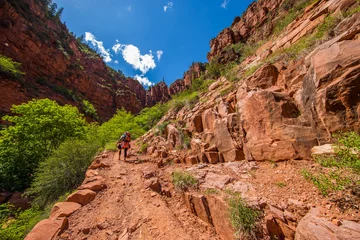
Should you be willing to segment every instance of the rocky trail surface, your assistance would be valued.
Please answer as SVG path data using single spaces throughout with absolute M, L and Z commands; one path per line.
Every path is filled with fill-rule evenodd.
M 110 165 L 108 168 L 102 168 L 95 171 L 102 177 L 107 188 L 97 194 L 96 198 L 69 217 L 69 228 L 62 233 L 57 239 L 149 239 L 218 239 L 213 228 L 188 212 L 185 206 L 177 195 L 172 198 L 167 197 L 153 191 L 148 186 L 154 183 L 147 183 L 147 178 L 156 174 L 153 163 L 146 162 L 144 158 L 140 160 L 137 156 L 130 157 L 126 163 L 122 160 L 118 160 L 118 152 L 115 154 L 111 152 L 103 161 Z M 169 176 L 157 175 L 164 181 Z

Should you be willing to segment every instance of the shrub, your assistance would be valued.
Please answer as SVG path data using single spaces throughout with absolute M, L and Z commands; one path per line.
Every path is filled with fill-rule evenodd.
M 336 139 L 335 146 L 335 156 L 329 155 L 331 156 L 315 156 L 315 160 L 323 166 L 326 167 L 349 168 L 355 173 L 360 174 L 360 159 L 358 155 L 360 151 L 360 135 L 354 132 L 345 132 L 347 133 L 342 133 L 334 135 Z
M 12 60 L 11 58 L 1 55 L 0 56 L 0 72 L 5 74 L 11 77 L 18 78 L 25 74 L 25 73 L 20 71 L 21 64 Z
M 117 113 L 108 121 L 102 124 L 97 130 L 97 136 L 101 146 L 104 146 L 109 143 L 110 144 L 115 145 L 115 143 L 124 132 L 129 131 L 131 134 L 133 140 L 142 135 L 146 132 L 135 120 L 133 115 L 125 110 L 122 109 L 117 111 Z
M 287 184 L 283 182 L 278 182 L 276 183 L 275 183 L 278 187 L 283 188 L 287 186 Z
M 158 122 L 168 109 L 167 105 L 163 104 L 157 104 L 150 108 L 145 108 L 141 110 L 140 114 L 138 114 L 135 118 L 135 122 L 139 125 L 146 131 L 150 130 Z
M 194 176 L 187 172 L 179 171 L 174 171 L 172 174 L 172 181 L 174 185 L 177 190 L 185 191 L 186 190 L 190 187 L 196 187 L 198 183 L 198 181 Z
M 256 239 L 256 230 L 258 226 L 258 222 L 260 215 L 260 211 L 252 208 L 248 206 L 246 202 L 239 196 L 235 195 L 229 199 L 229 207 L 230 221 L 236 232 L 237 237 L 244 239 Z
M 96 108 L 87 100 L 82 100 L 82 107 L 85 113 L 95 118 L 98 118 Z
M 62 144 L 59 148 L 54 151 L 51 156 L 41 163 L 35 174 L 35 176 L 30 188 L 26 194 L 34 198 L 33 203 L 42 207 L 54 201 L 66 193 L 78 187 L 84 179 L 85 173 L 93 158 L 96 154 L 100 146 L 92 141 L 76 140 L 68 140 Z
M 305 179 L 312 182 L 319 190 L 323 196 L 327 196 L 330 192 L 330 191 L 334 191 L 343 190 L 347 187 L 353 184 L 353 181 L 348 177 L 341 177 L 342 174 L 336 171 L 331 171 L 328 173 L 324 173 L 320 172 L 316 174 L 314 174 L 308 171 L 303 169 L 301 173 Z
M 0 222 L 2 226 L 1 228 L 0 226 L 0 239 L 5 240 L 22 240 L 33 227 L 41 220 L 47 217 L 47 216 L 44 212 L 37 208 L 31 208 L 21 212 L 17 212 L 15 215 L 15 219 L 11 220 L 5 218 L 3 222 Z
M 211 60 L 208 65 L 207 63 L 206 69 L 207 71 L 207 76 L 212 79 L 216 79 L 220 77 L 221 75 L 221 71 L 223 67 L 222 65 L 215 60 Z
M 49 156 L 53 150 L 57 148 L 61 143 L 70 138 L 78 138 L 85 137 L 88 130 L 88 126 L 83 116 L 79 112 L 77 108 L 69 105 L 61 106 L 54 101 L 47 99 L 28 101 L 30 102 L 15 106 L 13 106 L 11 110 L 14 116 L 4 116 L 3 119 L 14 124 L 0 131 L 0 188 L 11 190 L 22 190 L 29 186 L 33 174 L 39 163 Z

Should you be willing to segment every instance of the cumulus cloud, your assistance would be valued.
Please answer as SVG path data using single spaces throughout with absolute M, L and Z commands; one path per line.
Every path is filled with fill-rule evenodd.
M 226 9 L 227 5 L 229 4 L 230 0 L 224 0 L 224 1 L 221 5 L 222 8 Z
M 156 53 L 158 61 L 160 61 L 161 57 L 163 53 L 163 51 L 162 50 L 158 50 L 157 52 L 156 50 Z
M 101 41 L 96 40 L 95 36 L 91 33 L 89 32 L 85 32 L 85 40 L 86 42 L 90 42 L 92 46 L 96 48 L 99 53 L 102 57 L 105 62 L 110 62 L 112 61 L 111 56 L 109 50 L 110 49 L 105 49 L 103 45 L 103 42 Z
M 119 61 L 117 60 L 114 61 L 115 64 L 119 64 Z
M 125 61 L 131 65 L 132 65 L 133 69 L 140 70 L 142 74 L 146 74 L 150 69 L 154 69 L 156 66 L 154 59 L 154 57 L 151 50 L 148 54 L 141 55 L 140 50 L 135 46 L 131 44 L 127 45 L 123 44 L 120 44 L 117 40 L 117 42 L 112 48 L 115 53 L 121 53 Z
M 155 85 L 146 77 L 143 76 L 145 75 L 136 75 L 133 77 L 143 85 L 150 86 Z
M 168 2 L 166 6 L 165 4 L 164 8 L 163 6 L 164 12 L 168 12 L 166 11 L 170 9 L 173 7 L 173 2 Z

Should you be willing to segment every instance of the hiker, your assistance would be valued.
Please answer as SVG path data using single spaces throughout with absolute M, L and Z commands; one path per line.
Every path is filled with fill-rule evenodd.
M 123 148 L 124 150 L 124 160 L 126 163 L 127 151 L 131 146 L 130 147 L 131 136 L 129 132 L 125 132 L 120 138 L 117 143 L 117 146 L 119 150 L 119 160 L 120 162 L 121 152 Z

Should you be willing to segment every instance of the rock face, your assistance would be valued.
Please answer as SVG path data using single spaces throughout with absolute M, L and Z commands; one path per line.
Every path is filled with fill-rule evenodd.
M 337 11 L 345 11 L 351 6 L 358 6 L 355 0 L 344 1 L 334 0 L 330 1 L 320 1 L 305 8 L 301 14 L 278 36 L 259 47 L 257 51 L 239 64 L 239 68 L 248 69 L 257 65 L 257 70 L 249 76 L 239 75 L 243 79 L 235 84 L 222 77 L 210 85 L 207 91 L 200 96 L 200 101 L 191 109 L 187 106 L 175 113 L 169 113 L 161 121 L 171 121 L 176 119 L 180 122 L 171 127 L 181 130 L 175 135 L 165 131 L 161 141 L 150 134 L 144 137 L 153 152 L 165 151 L 175 156 L 172 151 L 182 146 L 186 137 L 190 138 L 188 146 L 191 151 L 180 157 L 179 161 L 191 164 L 229 162 L 244 160 L 267 161 L 265 160 L 281 161 L 291 159 L 307 159 L 311 157 L 311 147 L 329 143 L 333 133 L 345 130 L 359 130 L 360 100 L 359 96 L 360 60 L 360 13 L 356 13 L 336 23 L 334 27 L 334 33 L 308 52 L 301 55 L 295 60 L 284 61 L 275 59 L 272 64 L 263 62 L 263 53 L 271 53 L 298 43 L 299 39 L 317 30 L 317 26 L 323 23 L 327 15 Z M 270 0 L 254 2 L 241 18 L 236 19 L 230 28 L 225 29 L 211 44 L 211 55 L 215 55 L 222 51 L 228 44 L 249 39 L 255 30 L 254 26 L 258 26 L 262 29 L 266 28 L 265 22 L 272 17 L 271 10 L 279 6 L 282 1 Z M 189 72 L 184 75 L 183 86 L 187 87 L 194 80 Z M 290 6 L 280 5 L 283 10 L 293 5 L 296 1 L 286 1 Z M 190 69 L 196 69 L 195 65 Z
M 281 0 L 271 0 L 267 1 L 257 1 L 252 3 L 241 17 L 236 17 L 232 23 L 231 27 L 227 28 L 220 32 L 218 36 L 210 41 L 210 51 L 207 56 L 207 58 L 210 62 L 215 56 L 230 54 L 228 52 L 223 50 L 228 46 L 240 42 L 246 43 L 250 36 L 254 37 L 253 41 L 255 42 L 267 37 L 271 34 L 272 26 L 273 25 L 271 21 L 276 15 L 274 9 L 278 8 L 283 1 Z M 263 31 L 257 31 L 260 27 Z M 289 3 L 294 2 L 292 1 L 288 1 Z M 227 62 L 231 61 L 230 58 Z
M 25 73 L 24 77 L 16 78 L 0 73 L 0 114 L 8 113 L 13 104 L 20 104 L 34 98 L 49 98 L 55 100 L 61 104 L 72 104 L 82 109 L 82 100 L 87 100 L 94 105 L 101 120 L 106 120 L 113 116 L 116 110 L 121 108 L 136 113 L 146 106 L 150 107 L 159 101 L 165 101 L 169 96 L 167 88 L 160 87 L 157 91 L 147 92 L 139 82 L 131 78 L 125 78 L 123 74 L 108 67 L 98 55 L 71 35 L 65 25 L 60 22 L 57 17 L 46 17 L 46 8 L 41 1 L 28 0 L 12 1 L 7 0 L 0 3 L 0 54 L 9 57 L 14 61 L 21 63 L 21 71 Z
M 360 239 L 360 224 L 350 221 L 343 221 L 341 225 L 337 226 L 330 222 L 317 216 L 318 212 L 317 209 L 312 209 L 299 223 L 297 229 L 295 237 L 296 240 L 309 240 L 332 239 L 336 240 L 345 239 Z
M 203 63 L 198 62 L 194 62 L 190 67 L 188 71 L 185 72 L 183 78 L 177 80 L 170 85 L 169 90 L 169 94 L 172 95 L 176 94 L 185 90 L 191 87 L 192 83 L 195 79 L 200 77 L 205 71 L 207 66 Z
M 148 107 L 150 107 L 154 105 L 159 102 L 163 103 L 169 100 L 170 98 L 170 96 L 168 88 L 166 84 L 162 81 L 153 86 L 151 86 L 147 93 L 146 98 L 146 104 L 144 104 Z

